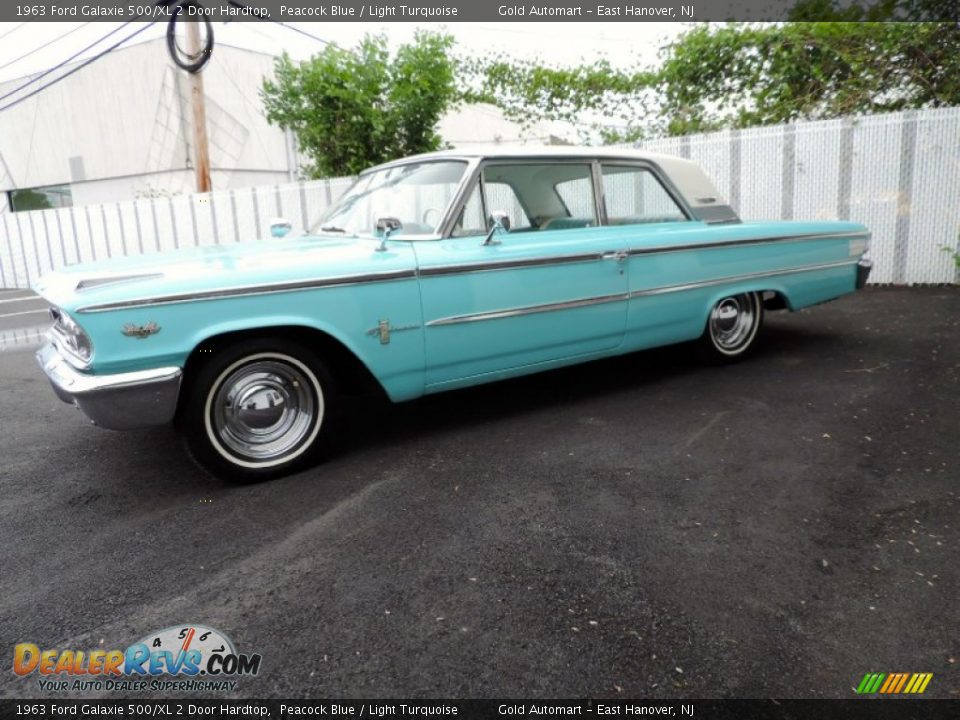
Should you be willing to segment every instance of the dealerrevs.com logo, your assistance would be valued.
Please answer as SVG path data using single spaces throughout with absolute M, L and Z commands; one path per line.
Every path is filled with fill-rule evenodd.
M 170 627 L 147 635 L 125 649 L 62 650 L 52 649 L 43 650 L 34 643 L 20 643 L 15 646 L 13 669 L 18 676 L 37 678 L 39 689 L 45 691 L 232 691 L 237 689 L 239 676 L 256 676 L 260 668 L 261 654 L 238 654 L 233 644 L 223 633 L 205 626 L 193 624 Z

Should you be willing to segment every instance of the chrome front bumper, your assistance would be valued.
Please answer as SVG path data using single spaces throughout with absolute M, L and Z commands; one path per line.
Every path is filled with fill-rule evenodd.
M 53 344 L 48 342 L 35 354 L 58 397 L 65 402 L 75 405 L 98 426 L 116 430 L 138 429 L 167 423 L 174 418 L 182 375 L 181 368 L 172 367 L 109 375 L 90 375 L 77 371 L 66 361 Z

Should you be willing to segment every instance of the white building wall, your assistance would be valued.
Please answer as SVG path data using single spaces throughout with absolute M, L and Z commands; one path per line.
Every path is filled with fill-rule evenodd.
M 192 133 L 185 74 L 171 64 L 163 38 L 116 50 L 95 63 L 0 115 L 0 191 L 66 184 L 71 185 L 74 204 L 134 199 L 157 187 L 165 192 L 191 192 L 194 187 L 192 168 Z M 290 176 L 284 131 L 267 122 L 257 93 L 264 77 L 272 75 L 272 57 L 218 43 L 203 73 L 214 190 L 242 187 L 244 183 L 285 181 Z M 0 84 L 0 96 L 25 82 L 24 78 Z

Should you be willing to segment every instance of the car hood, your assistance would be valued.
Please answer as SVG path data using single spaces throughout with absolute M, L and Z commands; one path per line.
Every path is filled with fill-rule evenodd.
M 386 252 L 377 252 L 379 240 L 368 238 L 346 238 L 335 236 L 306 236 L 292 239 L 269 240 L 222 246 L 205 246 L 149 255 L 125 257 L 104 261 L 74 265 L 43 275 L 32 288 L 49 302 L 69 312 L 84 307 L 184 293 L 203 292 L 322 279 L 371 272 L 388 272 L 413 268 L 414 262 L 408 245 L 396 245 Z

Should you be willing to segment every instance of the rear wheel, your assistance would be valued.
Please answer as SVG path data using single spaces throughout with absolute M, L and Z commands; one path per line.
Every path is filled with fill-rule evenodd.
M 215 352 L 187 380 L 177 424 L 182 439 L 195 462 L 213 475 L 235 482 L 249 482 L 267 479 L 292 472 L 314 462 L 328 442 L 335 425 L 338 397 L 334 381 L 319 357 L 307 348 L 286 340 L 266 339 L 244 340 Z
M 763 302 L 760 293 L 750 292 L 721 298 L 712 308 L 702 337 L 699 342 L 700 355 L 706 360 L 715 363 L 730 362 L 744 356 L 752 349 L 763 320 Z

